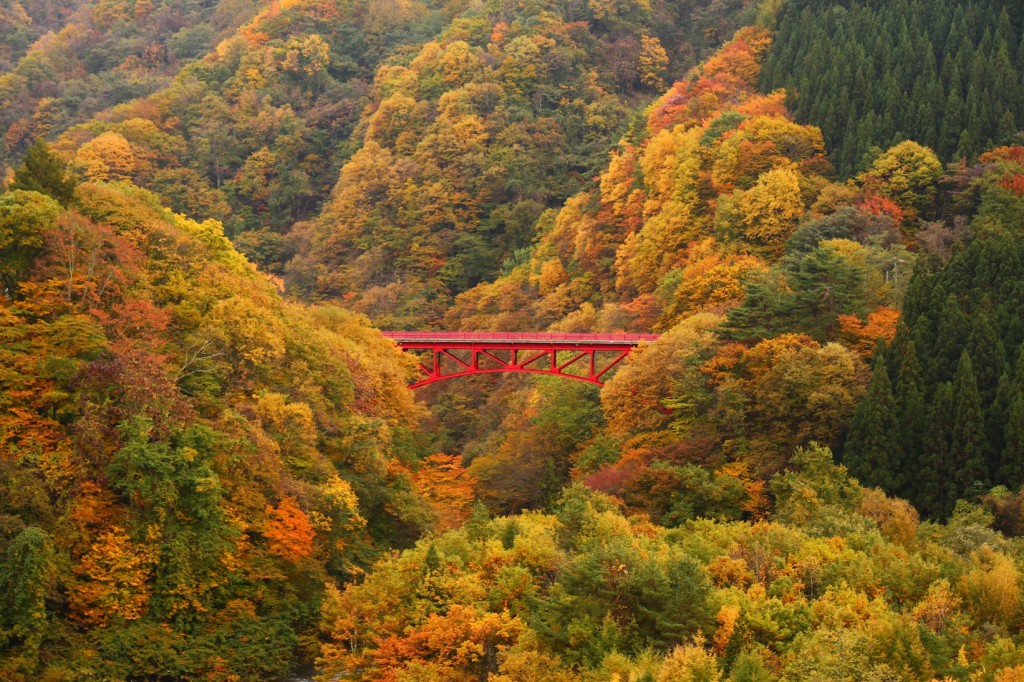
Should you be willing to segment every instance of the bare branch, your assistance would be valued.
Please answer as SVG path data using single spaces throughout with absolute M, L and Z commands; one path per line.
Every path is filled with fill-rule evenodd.
M 224 351 L 218 348 L 214 339 L 206 338 L 201 341 L 190 345 L 185 351 L 185 360 L 181 367 L 176 375 L 176 382 L 190 375 L 204 373 L 212 373 L 213 369 L 201 367 L 199 364 L 225 355 Z

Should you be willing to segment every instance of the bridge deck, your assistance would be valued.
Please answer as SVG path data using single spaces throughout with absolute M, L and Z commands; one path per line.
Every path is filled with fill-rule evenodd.
M 547 347 L 554 346 L 569 348 L 584 346 L 635 346 L 642 342 L 655 341 L 660 336 L 655 334 L 584 334 L 562 333 L 510 332 L 436 332 L 430 331 L 418 332 L 396 331 L 384 331 L 383 335 L 403 345 L 412 344 L 439 344 L 464 347 L 477 346 L 530 346 L 534 345 Z
M 419 367 L 425 377 L 409 385 L 412 389 L 439 381 L 475 374 L 513 372 L 555 375 L 603 386 L 605 375 L 627 357 L 640 343 L 657 340 L 658 334 L 590 334 L 506 332 L 385 331 L 384 335 L 393 340 L 404 350 L 415 352 L 419 357 Z

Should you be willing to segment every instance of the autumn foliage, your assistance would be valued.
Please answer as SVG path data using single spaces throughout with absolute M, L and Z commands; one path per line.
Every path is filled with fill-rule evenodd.
M 213 0 L 10 0 L 0 8 L 0 163 L 9 166 L 0 195 L 0 678 L 16 680 L 280 680 L 311 664 L 324 679 L 441 682 L 677 682 L 685 680 L 1018 680 L 1024 667 L 1020 546 L 1024 501 L 1023 148 L 1017 144 L 1024 53 L 1019 13 L 1006 2 L 937 3 L 683 2 L 624 0 L 464 4 L 441 0 Z M 378 333 L 383 327 L 498 331 L 659 332 L 603 376 L 603 387 L 551 377 L 484 375 L 408 391 L 417 361 Z
M 162 208 L 154 196 L 127 183 L 80 184 L 68 208 L 35 191 L 16 190 L 0 196 L 0 268 L 7 283 L 0 297 L 0 495 L 3 521 L 0 527 L 3 645 L 0 674 L 25 680 L 68 663 L 101 678 L 120 679 L 149 674 L 275 676 L 292 668 L 291 643 L 312 624 L 284 611 L 281 599 L 315 610 L 325 581 L 355 574 L 375 545 L 379 522 L 415 536 L 431 519 L 396 460 L 396 445 L 421 415 L 405 388 L 409 361 L 360 319 L 337 308 L 316 309 L 282 300 L 274 285 L 233 248 L 216 221 L 196 222 Z M 227 660 L 213 640 L 228 642 L 238 658 Z M 114 651 L 128 645 L 132 656 L 111 653 L 97 659 L 90 650 Z

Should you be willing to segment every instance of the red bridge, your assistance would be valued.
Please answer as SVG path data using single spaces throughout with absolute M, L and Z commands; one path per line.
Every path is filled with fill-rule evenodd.
M 411 384 L 412 389 L 443 380 L 476 374 L 514 372 L 555 375 L 587 382 L 601 386 L 604 375 L 628 356 L 637 345 L 657 339 L 657 334 L 587 334 L 488 332 L 409 332 L 391 331 L 382 333 L 405 350 L 420 353 L 420 367 L 425 377 Z

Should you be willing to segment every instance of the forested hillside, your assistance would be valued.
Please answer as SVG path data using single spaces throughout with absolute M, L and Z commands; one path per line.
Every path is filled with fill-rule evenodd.
M 255 680 L 284 675 L 308 650 L 328 575 L 344 581 L 359 573 L 375 551 L 414 540 L 431 517 L 404 473 L 412 459 L 411 435 L 420 412 L 404 385 L 408 366 L 393 348 L 359 318 L 338 308 L 311 308 L 283 300 L 270 282 L 231 247 L 217 221 L 196 222 L 160 207 L 153 195 L 125 183 L 82 183 L 65 206 L 44 193 L 16 188 L 0 196 L 0 264 L 4 285 L 0 378 L 0 646 L 5 651 L 0 669 L 5 679 L 215 678 L 229 674 Z M 15 181 L 51 190 L 59 176 L 35 176 L 23 167 Z
M 579 487 L 569 488 L 548 512 L 490 519 L 476 514 L 462 529 L 423 541 L 416 548 L 380 563 L 365 581 L 325 600 L 324 621 L 332 640 L 323 648 L 324 679 L 405 680 L 532 682 L 731 680 L 1015 680 L 1024 670 L 1024 650 L 1014 641 L 1020 598 L 1017 551 L 1008 540 L 985 527 L 992 517 L 965 507 L 945 527 L 920 523 L 909 504 L 860 487 L 832 462 L 827 450 L 796 451 L 791 471 L 773 478 L 769 487 L 775 501 L 771 518 L 751 523 L 700 518 L 668 530 L 639 515 L 623 516 L 620 501 Z
M 976 0 L 952 3 L 941 0 L 877 0 L 833 2 L 818 0 L 788 0 L 779 14 L 777 44 L 765 65 L 761 83 L 767 91 L 785 87 L 789 104 L 798 120 L 820 126 L 838 171 L 845 177 L 863 168 L 873 151 L 909 138 L 933 148 L 943 161 L 965 160 L 972 163 L 983 151 L 1012 142 L 1024 123 L 1024 5 L 1002 0 Z
M 624 133 L 638 103 L 664 86 L 667 74 L 681 69 L 704 44 L 692 38 L 703 25 L 705 35 L 717 35 L 716 22 L 729 26 L 747 2 L 732 2 L 700 18 L 689 3 L 591 2 L 584 4 L 543 3 L 516 11 L 469 12 L 405 60 L 392 60 L 379 70 L 370 94 L 374 102 L 360 123 L 361 148 L 343 168 L 331 200 L 314 226 L 296 226 L 299 252 L 290 269 L 289 283 L 316 296 L 341 297 L 384 326 L 438 324 L 454 295 L 498 274 L 503 263 L 516 258 L 533 239 L 533 225 L 544 210 L 560 205 L 598 172 L 610 145 Z M 690 32 L 673 29 L 690 24 Z
M 532 223 L 543 209 L 559 204 L 597 171 L 607 148 L 624 131 L 634 106 L 663 87 L 670 69 L 679 72 L 734 30 L 748 0 L 733 0 L 702 7 L 688 3 L 543 3 L 526 8 L 469 7 L 441 0 L 392 3 L 309 0 L 160 4 L 129 0 L 97 3 L 53 37 L 37 44 L 0 82 L 8 160 L 19 156 L 36 137 L 59 137 L 54 146 L 90 180 L 127 179 L 149 189 L 175 210 L 220 219 L 240 249 L 264 268 L 279 275 L 298 249 L 289 283 L 308 296 L 366 298 L 369 313 L 385 285 L 429 288 L 408 304 L 425 309 L 409 321 L 438 320 L 450 296 L 494 274 L 502 261 L 530 241 Z M 366 204 L 346 208 L 344 188 L 317 224 L 351 235 L 344 240 L 302 222 L 317 216 L 344 163 L 358 150 L 340 184 L 354 184 L 347 194 L 382 192 L 353 180 L 369 162 L 395 168 L 374 181 L 400 183 L 379 207 L 398 232 L 365 237 Z M 371 264 L 396 251 L 404 253 L 392 275 Z M 377 255 L 354 262 L 365 250 Z M 432 316 L 427 302 L 439 297 Z
M 63 130 L 117 104 L 136 99 L 165 86 L 182 65 L 210 50 L 218 36 L 228 34 L 255 12 L 254 0 L 185 1 L 145 0 L 107 0 L 100 2 L 55 0 L 4 3 L 5 30 L 9 31 L 3 44 L 6 51 L 5 72 L 0 79 L 1 123 L 4 129 L 1 159 L 8 163 L 22 154 L 33 139 L 55 136 Z
M 855 2 L 804 0 L 611 0 L 467 3 L 456 0 L 90 0 L 3 4 L 0 10 L 0 112 L 7 170 L 0 193 L 0 680 L 283 680 L 295 675 L 388 682 L 611 682 L 1024 679 L 1024 247 L 1024 10 L 1010 0 Z M 605 386 L 529 375 L 480 375 L 409 391 L 417 361 L 379 334 L 378 328 L 661 334 L 608 374 Z
M 7 70 L 21 57 L 32 43 L 45 33 L 58 30 L 63 27 L 75 10 L 84 5 L 83 0 L 35 0 L 31 1 L 11 0 L 0 7 L 0 69 Z
M 269 270 L 280 272 L 290 250 L 281 235 L 294 221 L 315 213 L 349 151 L 346 143 L 357 120 L 376 66 L 404 40 L 418 42 L 438 31 L 443 22 L 437 9 L 411 3 L 403 13 L 314 2 L 274 2 L 259 11 L 249 2 L 198 3 L 191 15 L 178 17 L 174 35 L 162 38 L 145 34 L 146 22 L 130 18 L 133 3 L 126 3 L 111 28 L 111 51 L 126 61 L 112 65 L 111 78 L 149 85 L 124 97 L 99 97 L 103 111 L 89 120 L 72 94 L 28 104 L 36 109 L 8 129 L 23 131 L 25 138 L 59 135 L 54 147 L 86 178 L 97 180 L 129 180 L 152 191 L 174 210 L 221 219 L 232 238 L 245 230 L 261 229 L 238 244 Z M 58 79 L 78 69 L 63 59 L 60 46 L 41 45 L 37 61 L 48 63 Z M 127 47 L 163 50 L 153 65 L 133 54 L 121 55 Z M 18 76 L 30 61 L 27 57 L 7 76 L 18 96 L 25 96 Z M 169 2 L 168 7 L 180 13 L 184 5 Z M 47 118 L 45 106 L 60 114 Z M 21 110 L 12 102 L 11 116 Z M 40 130 L 37 121 L 51 122 Z
M 325 614 L 334 645 L 326 649 L 327 671 L 356 670 L 359 679 L 472 679 L 487 669 L 499 680 L 588 679 L 1012 679 L 1021 656 L 1010 636 L 1020 610 L 1017 534 L 1021 529 L 1014 440 L 1022 422 L 1006 412 L 1019 390 L 1014 369 L 1020 343 L 1016 247 L 1024 210 L 1019 146 L 994 149 L 973 164 L 945 166 L 931 149 L 907 140 L 883 150 L 851 182 L 837 182 L 819 130 L 791 122 L 781 94 L 759 95 L 759 65 L 771 52 L 772 33 L 751 27 L 647 109 L 645 126 L 619 143 L 597 186 L 540 217 L 535 243 L 503 277 L 462 294 L 445 318 L 450 329 L 663 330 L 662 338 L 641 351 L 600 391 L 547 378 L 525 387 L 506 381 L 430 390 L 440 443 L 463 450 L 480 498 L 501 514 L 541 507 L 554 515 L 477 520 L 380 566 L 366 583 L 343 592 Z M 837 553 L 801 569 L 803 539 L 774 550 L 734 533 L 777 533 L 806 533 Z M 942 525 L 923 523 L 911 506 L 853 483 L 846 468 L 832 468 L 826 443 L 862 482 L 908 497 Z M 980 576 L 1000 583 L 1010 619 L 999 625 L 995 601 L 970 614 L 971 594 L 994 598 L 1000 587 L 968 588 Z M 964 623 L 959 642 L 923 615 L 941 601 L 944 615 Z M 710 579 L 714 597 L 690 610 L 671 597 L 702 590 Z M 904 359 L 912 338 L 926 348 L 918 361 Z M 689 558 L 703 557 L 704 571 L 673 556 L 679 546 Z M 881 535 L 870 541 L 851 529 L 859 523 Z M 391 598 L 386 620 L 369 606 Z M 563 497 L 562 489 L 574 481 L 585 486 Z M 885 584 L 897 563 L 907 573 Z M 720 553 L 695 549 L 721 541 Z
M 1024 424 L 1024 324 L 1019 303 L 1024 292 L 1024 260 L 1019 231 L 1024 219 L 1020 190 L 1014 187 L 1024 175 L 1024 148 L 1001 148 L 983 155 L 970 189 L 981 196 L 973 241 L 940 267 L 933 258 L 922 261 L 910 285 L 899 330 L 890 347 L 876 357 L 869 393 L 854 419 L 844 456 L 853 472 L 863 481 L 900 493 L 928 515 L 946 516 L 958 498 L 978 495 L 994 484 L 1017 490 L 1024 482 L 1024 454 L 1021 428 Z
M 941 505 L 924 505 L 927 515 L 945 516 L 958 497 L 980 494 L 995 484 L 1020 485 L 1000 461 L 1011 423 L 1006 420 L 1019 339 L 1013 238 L 1023 205 L 1015 180 L 1021 172 L 1018 147 L 996 150 L 947 176 L 933 151 L 906 141 L 881 154 L 866 171 L 849 183 L 833 182 L 818 129 L 789 122 L 781 97 L 756 94 L 757 65 L 771 38 L 763 29 L 744 29 L 720 54 L 678 84 L 650 110 L 645 134 L 635 143 L 622 143 L 594 191 L 572 198 L 560 212 L 546 214 L 529 260 L 506 276 L 460 296 L 446 318 L 450 328 L 527 330 L 538 323 L 560 331 L 664 330 L 665 335 L 620 372 L 601 394 L 606 420 L 605 435 L 593 436 L 603 419 L 580 407 L 567 419 L 545 419 L 545 404 L 565 415 L 564 399 L 530 398 L 531 409 L 506 411 L 497 405 L 521 400 L 485 387 L 500 418 L 472 415 L 457 398 L 441 389 L 434 403 L 443 423 L 458 429 L 444 437 L 462 441 L 487 499 L 505 511 L 547 499 L 539 486 L 526 496 L 513 481 L 547 480 L 549 493 L 572 475 L 588 475 L 605 492 L 624 493 L 657 520 L 685 499 L 684 516 L 707 506 L 708 487 L 721 485 L 714 478 L 688 479 L 685 471 L 651 470 L 652 462 L 685 454 L 701 464 L 733 462 L 733 469 L 760 478 L 785 467 L 793 448 L 813 440 L 837 448 L 865 481 L 920 501 L 907 487 L 927 485 L 920 474 L 924 422 L 937 426 L 946 420 L 924 416 L 904 419 L 890 406 L 868 407 L 879 399 L 911 401 L 918 412 L 930 407 L 936 384 L 953 381 L 962 351 L 970 344 L 986 362 L 976 426 L 984 427 L 1001 376 L 1005 387 L 987 426 L 992 436 L 983 468 L 964 469 L 962 444 L 951 446 L 952 433 L 940 436 L 942 464 L 928 463 L 929 475 L 942 482 Z M 866 375 L 897 349 L 872 359 L 877 344 L 894 338 L 903 306 L 928 353 L 914 398 L 878 398 Z M 570 440 L 551 438 L 550 422 L 588 423 Z M 649 486 L 653 475 L 667 479 L 668 498 L 659 502 Z M 545 387 L 532 392 L 596 397 L 592 390 Z M 893 360 L 886 367 L 895 388 L 899 368 Z M 959 277 L 945 289 L 928 278 Z M 892 343 L 902 349 L 910 333 L 905 328 Z M 650 408 L 658 404 L 677 409 L 671 416 Z M 967 321 L 975 306 L 992 310 Z M 881 450 L 877 438 L 889 439 L 889 450 Z M 968 251 L 944 261 L 972 240 Z M 946 327 L 959 323 L 956 336 Z

